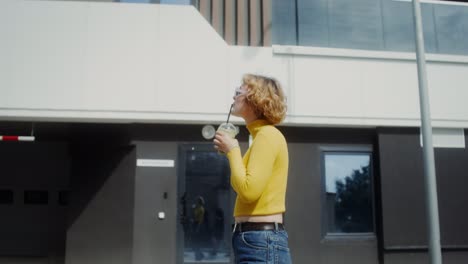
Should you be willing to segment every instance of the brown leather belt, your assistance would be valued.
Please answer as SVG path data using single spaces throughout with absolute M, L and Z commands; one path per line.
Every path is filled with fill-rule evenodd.
M 275 231 L 284 230 L 284 225 L 280 223 L 264 222 L 244 222 L 242 223 L 237 223 L 233 225 L 233 233 L 236 232 L 258 231 L 262 231 L 275 230 Z

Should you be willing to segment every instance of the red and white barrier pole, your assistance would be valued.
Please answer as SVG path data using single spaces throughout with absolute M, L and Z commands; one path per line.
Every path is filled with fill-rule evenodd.
M 28 141 L 30 142 L 35 141 L 35 137 L 33 136 L 19 136 L 3 135 L 5 136 L 0 135 L 0 141 Z

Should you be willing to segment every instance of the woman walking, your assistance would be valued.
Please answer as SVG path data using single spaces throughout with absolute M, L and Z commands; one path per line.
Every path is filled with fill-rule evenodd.
M 259 263 L 273 263 L 290 264 L 291 260 L 288 244 L 288 236 L 283 224 L 283 215 L 286 210 L 285 205 L 285 200 L 288 172 L 288 152 L 286 140 L 282 134 L 275 126 L 284 119 L 286 112 L 286 98 L 278 81 L 268 77 L 250 74 L 243 75 L 242 85 L 235 91 L 234 102 L 231 113 L 244 119 L 248 130 L 253 139 L 252 143 L 243 157 L 237 140 L 222 132 L 217 132 L 214 140 L 215 148 L 227 154 L 231 170 L 231 185 L 237 195 L 234 212 L 235 222 L 233 233 L 233 246 L 236 264 Z

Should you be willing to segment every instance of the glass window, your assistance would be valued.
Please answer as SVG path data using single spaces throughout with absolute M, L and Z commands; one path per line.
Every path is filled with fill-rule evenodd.
M 371 161 L 372 157 L 371 152 L 349 151 L 323 151 L 323 170 L 325 186 L 324 199 L 324 215 L 325 235 L 331 234 L 370 233 L 374 232 L 372 181 L 372 170 Z
M 153 3 L 168 4 L 183 5 L 187 5 L 191 4 L 191 0 L 120 0 L 120 2 L 131 3 Z
M 312 46 L 327 47 L 330 45 L 329 40 L 329 33 L 328 4 L 328 0 L 308 1 L 301 0 L 297 2 L 298 20 L 298 46 Z
M 63 190 L 58 192 L 58 204 L 62 206 L 66 206 L 69 205 L 69 191 Z
M 13 197 L 13 192 L 12 190 L 4 189 L 0 189 L 0 204 L 13 204 L 14 196 Z
M 415 52 L 415 35 L 414 33 L 412 3 L 410 2 L 388 1 L 382 1 L 382 19 L 384 34 L 385 49 L 394 51 L 411 52 Z M 436 40 L 436 31 L 434 27 L 433 10 L 433 4 L 429 4 L 421 3 L 421 11 L 423 27 L 425 51 L 429 53 L 437 53 Z
M 179 212 L 178 229 L 178 263 L 230 263 L 230 231 L 232 220 L 232 210 L 231 191 L 229 179 L 230 173 L 229 165 L 226 156 L 217 153 L 211 144 L 183 145 L 182 158 L 184 168 L 181 168 L 178 188 L 179 198 L 178 208 Z
M 455 54 L 461 54 L 468 55 L 468 6 L 444 5 L 438 5 L 434 7 L 435 22 L 437 30 L 437 39 L 440 53 Z
M 47 191 L 41 190 L 26 190 L 24 193 L 24 203 L 26 204 L 30 204 L 43 205 L 48 204 L 48 202 L 49 196 Z
M 413 52 L 415 48 L 415 40 L 412 3 L 407 1 L 367 0 L 357 0 L 353 1 L 341 0 L 299 0 L 293 1 L 273 0 L 272 5 L 272 40 L 273 44 L 323 47 L 408 52 Z M 421 10 L 425 49 L 427 53 L 453 54 L 468 55 L 468 50 L 468 7 L 465 3 L 457 4 L 437 1 L 429 3 L 421 3 Z
M 153 1 L 149 0 L 120 0 L 120 2 L 131 3 L 150 3 Z
M 187 5 L 191 4 L 191 1 L 189 0 L 160 0 L 160 3 L 162 4 L 166 4 L 183 5 Z
M 296 32 L 296 6 L 295 1 L 272 1 L 272 23 L 273 27 L 272 36 L 272 40 L 273 44 L 288 45 L 297 45 Z
M 328 12 L 330 46 L 336 48 L 369 49 L 367 50 L 379 50 L 383 49 L 383 37 L 380 6 L 380 1 L 368 0 L 356 0 L 352 1 L 330 0 L 328 6 Z

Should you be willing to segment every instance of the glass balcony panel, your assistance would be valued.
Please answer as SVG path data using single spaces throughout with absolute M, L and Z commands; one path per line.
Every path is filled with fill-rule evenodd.
M 317 0 L 313 1 L 307 0 L 298 0 L 298 16 L 299 46 L 314 46 L 327 47 L 329 46 L 328 23 L 328 0 Z
M 370 0 L 355 0 L 351 1 L 347 0 L 329 0 L 330 46 L 338 48 L 364 49 L 371 50 L 381 50 L 384 48 L 383 41 L 383 31 L 382 26 L 380 1 Z
M 296 10 L 295 1 L 272 1 L 272 13 L 273 11 L 272 20 L 273 29 L 272 40 L 272 44 L 289 45 L 297 45 L 296 36 Z
M 437 40 L 439 48 L 439 53 L 450 54 L 461 54 L 468 55 L 468 6 L 444 5 L 435 5 L 434 10 L 435 22 L 437 30 Z
M 393 51 L 400 52 L 415 52 L 415 40 L 412 3 L 408 2 L 391 0 L 304 0 L 290 1 L 274 0 L 273 5 L 273 44 L 309 46 L 336 48 Z M 425 46 L 425 52 L 430 53 L 468 55 L 468 6 L 461 4 L 449 4 L 441 2 L 434 3 L 422 3 L 421 7 Z

